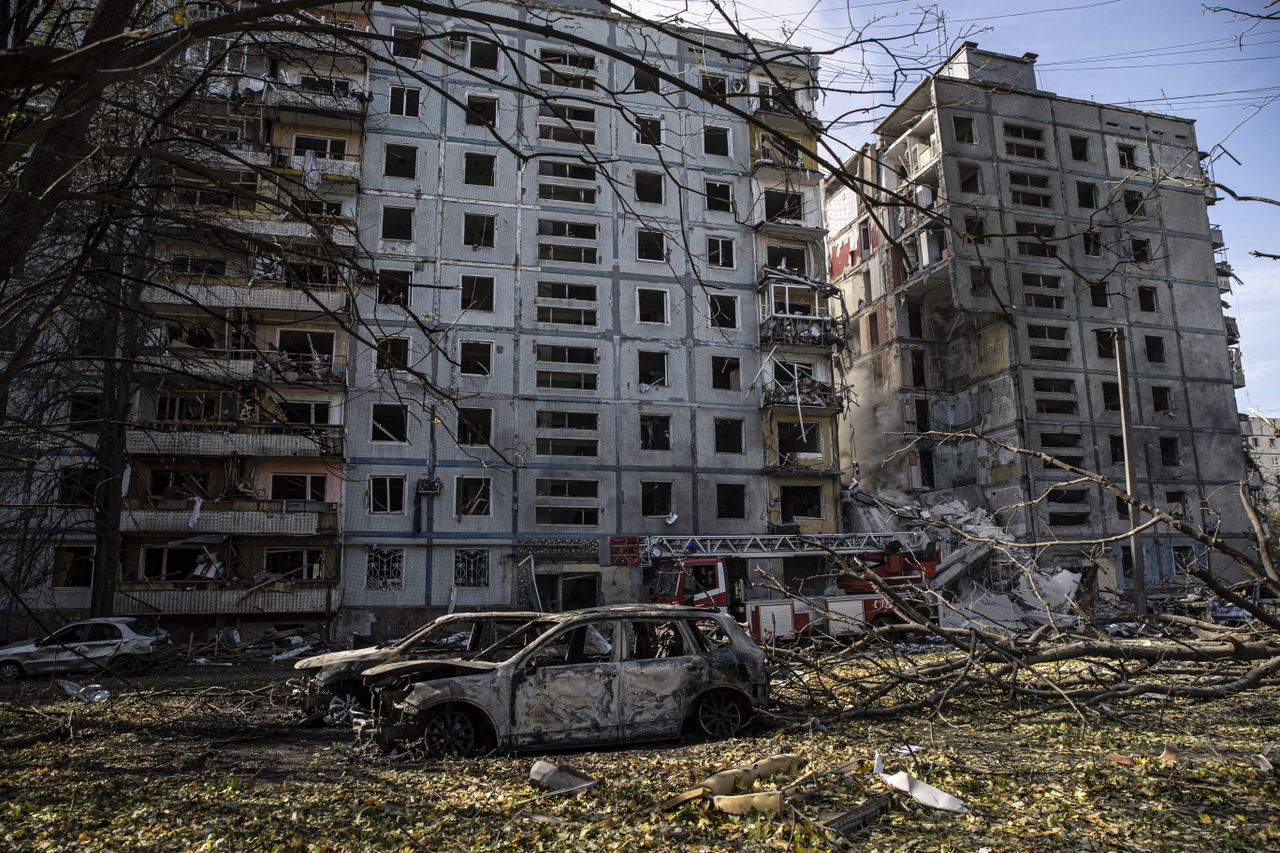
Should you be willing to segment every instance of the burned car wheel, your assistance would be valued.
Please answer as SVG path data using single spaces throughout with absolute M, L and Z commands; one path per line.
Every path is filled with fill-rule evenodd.
M 693 718 L 699 732 L 712 739 L 726 739 L 735 735 L 745 722 L 745 713 L 742 701 L 728 692 L 718 691 L 706 695 L 698 701 Z
M 22 677 L 23 673 L 22 667 L 18 663 L 11 661 L 6 661 L 0 664 L 0 683 L 9 683 L 17 680 Z
M 475 754 L 485 743 L 485 732 L 472 713 L 454 706 L 447 706 L 428 713 L 426 719 L 423 737 L 423 746 L 429 758 L 460 757 Z
M 335 725 L 352 723 L 355 717 L 367 714 L 368 708 L 364 698 L 353 693 L 343 692 L 332 696 L 328 704 L 328 712 L 323 719 L 326 723 Z

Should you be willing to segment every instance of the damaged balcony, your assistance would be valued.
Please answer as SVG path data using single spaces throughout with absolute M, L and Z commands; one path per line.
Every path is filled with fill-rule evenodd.
M 765 267 L 759 285 L 759 323 L 761 343 L 780 346 L 829 348 L 843 343 L 835 331 L 828 305 L 828 299 L 834 290 L 824 283 L 784 269 Z
M 310 219 L 280 218 L 260 218 L 256 216 L 218 218 L 215 224 L 226 229 L 258 237 L 268 237 L 288 241 L 322 241 L 345 247 L 352 247 L 356 244 L 355 223 L 354 218 L 343 216 L 315 216 Z
M 168 422 L 143 422 L 136 428 L 128 429 L 126 443 L 130 456 L 198 457 L 341 457 L 343 453 L 343 430 L 340 425 L 300 427 L 285 427 L 278 424 L 250 424 L 238 423 L 193 425 Z
M 131 586 L 118 590 L 115 597 L 115 612 L 120 615 L 174 615 L 286 613 L 326 613 L 335 610 L 339 599 L 336 581 L 301 584 L 286 589 L 284 584 L 272 584 L 243 588 L 226 588 L 226 584 L 193 581 L 185 584 L 186 589 L 156 589 L 151 586 Z
M 348 306 L 348 289 L 345 283 L 313 283 L 301 285 L 274 278 L 256 277 L 249 283 L 241 283 L 233 277 L 221 276 L 207 276 L 145 287 L 141 298 L 144 303 L 159 305 L 195 305 L 210 308 L 232 308 L 313 313 L 346 313 Z
M 1228 354 L 1232 372 L 1233 384 L 1234 388 L 1240 388 L 1246 385 L 1245 375 L 1243 367 L 1242 357 L 1242 353 L 1240 349 L 1236 347 L 1228 347 Z
M 762 388 L 762 408 L 784 407 L 794 410 L 798 409 L 816 412 L 838 412 L 843 408 L 842 397 L 834 385 L 801 374 L 788 381 L 775 379 L 766 381 Z
M 311 536 L 321 534 L 336 534 L 338 530 L 338 504 L 319 501 L 262 500 L 246 498 L 223 500 L 208 500 L 197 506 L 195 499 L 127 499 L 121 518 L 121 531 L 127 533 L 168 533 L 187 532 L 229 535 L 270 535 Z
M 368 101 L 367 95 L 354 89 L 349 80 L 339 79 L 315 78 L 319 83 L 306 79 L 300 82 L 273 81 L 267 82 L 263 97 L 263 103 L 272 107 L 327 114 L 337 114 L 355 117 L 363 117 Z
M 324 182 L 348 183 L 357 182 L 360 176 L 361 163 L 359 155 L 327 151 L 319 151 L 296 146 L 274 148 L 273 165 L 286 174 L 301 176 L 316 173 Z

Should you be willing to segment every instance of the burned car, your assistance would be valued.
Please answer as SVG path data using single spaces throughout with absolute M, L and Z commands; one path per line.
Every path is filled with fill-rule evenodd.
M 66 625 L 44 638 L 11 644 L 0 649 L 0 682 L 10 682 L 22 677 L 59 672 L 74 672 L 106 670 L 122 675 L 127 675 L 154 661 L 158 653 L 170 644 L 170 634 L 148 620 L 136 617 L 102 617 Z
M 361 732 L 385 744 L 420 744 L 429 756 L 464 755 L 491 749 L 522 749 L 675 738 L 688 727 L 711 738 L 731 737 L 769 697 L 764 652 L 730 616 L 705 609 L 665 605 L 622 605 L 544 616 L 507 640 L 470 658 L 384 665 L 365 671 L 366 680 L 376 690 L 375 715 Z M 541 632 L 529 642 L 524 641 L 535 629 Z
M 505 638 L 512 632 L 540 615 L 533 612 L 500 611 L 490 612 L 447 614 L 432 621 L 400 640 L 368 648 L 322 654 L 301 659 L 294 666 L 309 675 L 304 692 L 304 708 L 310 712 L 327 708 L 329 718 L 334 722 L 349 722 L 352 713 L 368 708 L 369 694 L 360 675 L 363 670 L 379 664 L 447 657 L 467 657 Z

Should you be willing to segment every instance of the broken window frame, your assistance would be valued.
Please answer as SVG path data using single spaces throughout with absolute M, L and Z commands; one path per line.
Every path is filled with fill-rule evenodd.
M 462 232 L 462 244 L 476 250 L 495 248 L 497 215 L 468 211 L 463 213 Z
M 496 283 L 494 276 L 483 276 L 467 274 L 462 274 L 460 280 L 460 310 L 487 313 L 495 311 Z
M 669 374 L 668 353 L 664 351 L 637 350 L 637 382 L 653 388 L 664 388 L 669 387 Z M 659 360 L 661 364 L 660 370 L 657 364 Z
M 409 440 L 409 421 L 407 405 L 395 403 L 373 403 L 371 410 L 371 426 L 370 443 L 407 444 Z
M 713 418 L 713 453 L 740 454 L 745 453 L 745 420 L 740 418 Z M 735 449 L 724 449 L 721 439 L 725 439 L 724 445 Z M 728 440 L 731 435 L 735 438 Z
M 496 155 L 469 151 L 464 153 L 463 160 L 463 184 L 473 186 L 497 187 Z M 471 180 L 474 176 L 482 180 Z M 482 166 L 487 162 L 487 169 Z
M 716 518 L 724 520 L 745 520 L 747 509 L 746 483 L 716 483 Z
M 669 293 L 665 288 L 636 288 L 636 322 L 640 324 L 653 325 L 666 325 L 670 324 Z M 659 304 L 652 304 L 656 293 Z M 653 313 L 655 308 L 659 309 L 658 314 Z
M 672 419 L 670 415 L 650 414 L 641 413 L 639 417 L 639 447 L 640 451 L 657 452 L 667 452 L 672 450 Z
M 707 156 L 732 157 L 732 134 L 730 128 L 716 125 L 704 125 L 702 136 L 702 153 Z M 723 146 L 719 143 L 723 140 Z
M 410 118 L 418 118 L 420 113 L 421 95 L 421 89 L 414 87 L 391 85 L 389 89 L 388 115 Z
M 735 242 L 733 238 L 718 236 L 708 236 L 706 240 L 707 256 L 707 263 L 709 267 L 720 269 L 736 269 L 736 257 Z
M 454 514 L 455 518 L 472 517 L 490 517 L 493 513 L 493 501 L 492 478 L 461 475 L 454 477 Z
M 779 508 L 779 519 L 781 523 L 786 524 L 794 523 L 800 520 L 821 520 L 826 518 L 826 509 L 821 486 L 811 485 L 782 484 L 779 488 L 778 504 Z M 811 491 L 816 498 L 816 502 L 805 501 L 805 509 L 811 506 L 816 510 L 816 514 L 804 514 L 798 510 L 802 507 L 793 507 L 789 512 L 787 497 L 789 491 L 793 493 L 799 490 L 803 490 L 807 493 Z
M 489 446 L 491 442 L 493 421 L 493 410 L 488 408 L 458 407 L 457 412 L 457 422 L 455 431 L 456 443 L 460 446 Z
M 382 215 L 380 232 L 382 240 L 402 242 L 410 242 L 414 241 L 415 208 L 398 205 L 388 205 L 384 204 L 381 209 Z
M 733 194 L 733 184 L 728 182 L 704 180 L 704 204 L 707 211 L 733 213 L 735 209 Z M 720 193 L 722 188 L 724 192 Z
M 666 237 L 665 233 L 659 230 L 645 229 L 638 229 L 636 233 L 636 260 L 641 262 L 654 263 L 667 263 Z
M 666 518 L 672 514 L 674 505 L 673 486 L 671 481 L 642 481 L 640 482 L 641 502 L 640 516 L 647 518 Z
M 739 299 L 736 295 L 720 294 L 710 294 L 708 300 L 708 320 L 711 328 L 735 330 L 739 328 Z
M 375 344 L 375 370 L 398 371 L 408 370 L 411 361 L 410 350 L 410 339 L 405 336 L 386 336 L 376 338 Z
M 408 305 L 412 284 L 412 270 L 388 269 L 377 269 L 376 284 L 377 291 L 376 300 L 379 305 L 398 305 L 403 307 Z
M 638 170 L 634 174 L 634 194 L 636 203 L 661 205 L 665 203 L 665 175 L 661 172 Z
M 405 495 L 406 477 L 402 475 L 370 475 L 368 479 L 368 512 L 372 515 L 403 515 L 405 511 Z
M 459 343 L 458 373 L 462 375 L 486 377 L 492 377 L 494 346 L 493 341 L 469 340 L 464 340 Z M 483 348 L 483 357 L 480 356 Z
M 733 356 L 713 356 L 711 358 L 711 386 L 713 390 L 732 391 L 741 391 L 741 359 Z
M 499 98 L 484 95 L 468 94 L 466 101 L 466 107 L 464 111 L 466 125 L 494 129 L 498 128 Z

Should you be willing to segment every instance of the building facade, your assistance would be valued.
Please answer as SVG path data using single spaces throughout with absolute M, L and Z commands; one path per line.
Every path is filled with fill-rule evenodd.
M 927 438 L 909 444 L 905 434 L 971 431 L 1124 481 L 1126 446 L 1121 427 L 1121 388 L 1133 417 L 1129 443 L 1137 496 L 1230 537 L 1248 530 L 1236 489 L 1245 476 L 1233 395 L 1243 380 L 1233 319 L 1224 316 L 1220 297 L 1231 273 L 1215 256 L 1222 239 L 1210 222 L 1193 122 L 1063 97 L 1037 87 L 1033 54 L 1006 57 L 966 43 L 900 102 L 876 128 L 877 140 L 852 157 L 846 169 L 858 189 L 832 179 L 826 189 L 832 278 L 849 319 L 850 346 L 842 368 L 859 399 L 844 421 L 842 441 L 868 489 L 906 494 L 928 503 L 955 496 L 993 511 L 1022 542 L 1089 540 L 1125 532 L 1128 514 L 1111 495 L 1048 464 L 976 440 L 950 442 Z M 1078 568 L 1097 566 L 1099 589 L 1116 592 L 1132 585 L 1132 557 L 1126 542 L 1047 548 L 1043 558 Z M 1187 561 L 1202 558 L 1199 547 L 1161 527 L 1141 536 L 1148 588 L 1177 588 Z
M 602 11 L 573 10 L 576 43 L 536 38 L 516 27 L 481 30 L 379 4 L 371 22 L 380 34 L 427 34 L 430 52 L 402 51 L 400 68 L 372 63 L 361 181 L 360 235 L 377 271 L 354 309 L 371 332 L 354 346 L 348 402 L 342 597 L 345 627 L 375 633 L 445 607 L 501 607 L 532 603 L 554 610 L 643 596 L 634 566 L 612 566 L 607 541 L 614 535 L 757 532 L 783 524 L 814 531 L 836 530 L 837 461 L 830 322 L 824 307 L 822 213 L 818 172 L 795 151 L 771 142 L 749 121 L 589 45 L 607 45 L 684 80 L 809 146 L 821 129 L 811 117 L 817 65 L 804 54 L 753 66 L 734 39 L 701 31 L 656 32 Z M 494 3 L 493 12 L 533 20 L 566 15 L 566 8 Z

